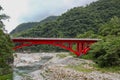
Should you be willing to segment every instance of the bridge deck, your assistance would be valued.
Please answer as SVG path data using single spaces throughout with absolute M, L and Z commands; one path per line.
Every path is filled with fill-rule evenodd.
M 66 41 L 70 40 L 68 41 L 99 41 L 101 39 L 97 39 L 85 38 L 27 38 L 20 37 L 16 38 L 12 38 L 12 40 L 59 40 L 63 41 L 62 40 Z

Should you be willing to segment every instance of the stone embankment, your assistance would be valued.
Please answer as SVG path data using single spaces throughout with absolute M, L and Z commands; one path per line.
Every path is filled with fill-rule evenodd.
M 81 59 L 75 58 L 71 56 L 67 56 L 63 58 L 59 58 L 61 57 L 57 56 L 57 54 L 64 54 L 62 53 L 44 53 L 46 54 L 42 53 L 44 54 L 17 54 L 17 58 L 15 60 L 15 65 L 16 67 L 30 65 L 34 62 L 36 62 L 42 60 L 44 58 L 50 58 L 49 60 L 44 63 L 40 69 L 33 71 L 29 73 L 28 72 L 28 76 L 32 79 L 31 80 L 120 80 L 120 73 L 104 72 L 99 71 L 95 70 L 94 69 L 91 65 L 95 63 L 91 62 L 93 61 Z M 90 69 L 90 71 L 86 71 L 80 70 L 82 71 L 77 71 L 72 68 L 68 67 L 71 66 L 77 66 L 80 65 L 80 67 L 87 70 Z M 23 80 L 30 80 L 28 79 L 25 78 L 27 77 L 23 77 Z M 66 54 L 68 53 L 63 53 Z

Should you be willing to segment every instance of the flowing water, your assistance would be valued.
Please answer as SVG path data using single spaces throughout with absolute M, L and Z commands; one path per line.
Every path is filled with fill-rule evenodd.
M 13 80 L 32 80 L 30 74 L 29 73 L 39 70 L 43 67 L 42 66 L 52 58 L 52 56 L 46 56 L 42 57 L 39 61 L 35 62 L 32 63 L 32 64 L 25 66 L 14 67 L 14 75 Z M 28 53 L 28 55 L 29 55 L 29 54 Z

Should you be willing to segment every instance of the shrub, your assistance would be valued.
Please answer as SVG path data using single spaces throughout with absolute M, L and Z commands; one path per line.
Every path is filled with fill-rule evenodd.
M 105 41 L 103 41 L 96 43 L 91 46 L 90 54 L 94 54 L 92 56 L 94 61 L 101 67 L 117 66 L 120 66 L 120 38 L 114 38 L 116 37 L 112 38 L 111 36 L 112 40 L 107 38 Z

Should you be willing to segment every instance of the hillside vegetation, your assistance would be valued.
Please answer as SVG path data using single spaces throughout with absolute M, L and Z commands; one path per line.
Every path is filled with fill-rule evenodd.
M 4 25 L 2 21 L 3 19 L 7 19 L 9 17 L 4 14 L 0 14 L 0 80 L 12 80 L 12 66 L 11 66 L 13 63 L 13 53 L 12 55 L 13 52 L 12 47 L 13 49 L 13 45 L 9 36 L 9 35 L 4 33 Z M 1 13 L 2 8 L 0 5 L 0 11 Z
M 33 27 L 39 24 L 37 23 L 39 22 L 31 22 L 27 23 L 23 23 L 17 26 L 10 34 L 14 34 L 17 33 L 18 35 L 19 32 L 23 32 L 25 30 Z
M 83 57 L 83 58 L 92 59 L 102 67 L 116 66 L 120 66 L 120 26 L 120 1 L 118 0 L 98 0 L 98 1 L 91 3 L 91 4 L 84 7 L 76 7 L 68 11 L 57 18 L 56 20 L 37 25 L 37 26 L 20 33 L 18 33 L 16 37 L 47 37 L 72 38 L 76 38 L 74 37 L 81 38 L 100 38 L 103 40 L 91 46 L 91 50 L 88 55 L 84 56 Z M 48 51 L 52 51 L 54 49 L 47 46 L 39 46 L 34 48 L 35 51 L 39 51 L 42 47 L 44 49 L 48 48 Z M 32 50 L 34 49 L 32 48 L 28 48 Z M 56 49 L 54 50 L 58 50 L 60 49 Z
M 48 17 L 45 19 L 39 22 L 33 22 L 23 23 L 17 26 L 14 30 L 10 32 L 11 36 L 13 33 L 13 36 L 17 36 L 18 33 L 21 33 L 27 30 L 28 29 L 35 27 L 38 25 L 40 25 L 47 22 L 52 21 L 57 19 L 57 16 L 52 16 Z
M 97 35 L 97 37 L 101 37 L 102 41 L 96 43 L 91 46 L 91 49 L 88 54 L 89 55 L 83 56 L 83 58 L 92 59 L 97 63 L 98 63 L 99 66 L 104 67 L 119 66 L 120 66 L 120 18 L 116 17 L 112 17 L 114 18 L 111 18 L 111 20 L 104 24 L 100 27 L 98 32 L 100 32 Z M 96 34 L 95 34 L 88 32 L 88 33 L 93 35 L 88 35 L 86 31 L 86 33 L 82 35 L 79 35 L 80 38 L 80 36 L 85 37 L 93 37 L 94 35 L 94 38 Z
M 73 38 L 80 34 L 90 30 L 95 31 L 93 32 L 97 33 L 99 28 L 101 25 L 102 24 L 108 22 L 111 18 L 115 16 L 120 17 L 120 8 L 119 10 L 120 6 L 120 1 L 118 0 L 99 0 L 99 1 L 91 3 L 92 4 L 85 6 L 87 7 L 76 7 L 68 11 L 57 18 L 57 20 L 51 22 L 47 22 L 41 25 L 41 24 L 26 31 L 23 31 L 25 32 L 19 34 L 18 36 L 29 37 L 73 37 Z

